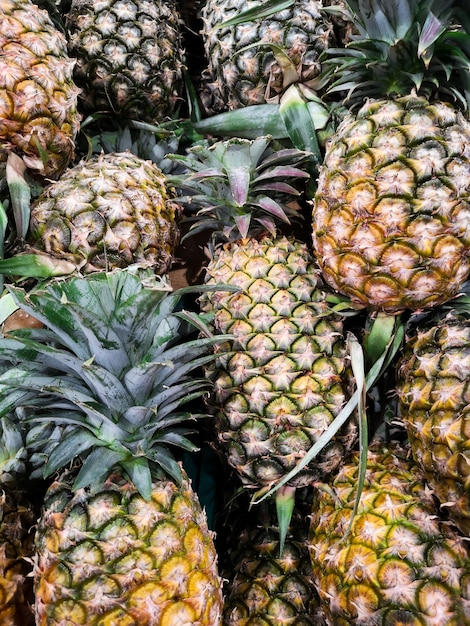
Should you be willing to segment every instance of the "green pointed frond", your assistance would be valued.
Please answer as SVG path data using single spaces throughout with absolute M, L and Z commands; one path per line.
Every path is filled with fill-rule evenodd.
M 275 150 L 270 136 L 263 136 L 252 140 L 239 138 L 233 138 L 210 145 L 197 145 L 190 149 L 188 155 L 170 155 L 187 171 L 183 175 L 170 177 L 170 181 L 180 192 L 179 201 L 188 205 L 190 216 L 187 220 L 191 225 L 187 237 L 208 230 L 212 232 L 212 243 L 252 236 L 267 230 L 274 230 L 279 222 L 289 223 L 298 218 L 299 213 L 290 202 L 300 195 L 294 184 L 307 180 L 309 175 L 301 166 L 308 157 L 308 153 L 293 149 Z
M 21 426 L 13 420 L 11 417 L 4 417 L 0 419 L 0 485 L 4 485 L 8 483 L 14 483 L 17 476 L 26 474 L 26 460 L 25 433 Z
M 176 479 L 179 475 L 177 462 L 170 451 L 178 446 L 185 450 L 195 449 L 189 437 L 194 432 L 195 416 L 187 409 L 206 392 L 210 381 L 193 374 L 215 357 L 214 345 L 221 339 L 212 335 L 208 325 L 209 317 L 183 310 L 182 299 L 187 292 L 198 292 L 196 288 L 171 292 L 166 283 L 146 272 L 135 273 L 130 269 L 67 279 L 27 293 L 17 288 L 11 288 L 16 304 L 44 323 L 44 328 L 20 329 L 0 338 L 0 416 L 7 416 L 14 410 L 21 425 L 33 434 L 28 441 L 36 474 L 42 466 L 46 476 L 77 460 L 82 465 L 74 487 L 93 486 L 104 479 L 116 464 L 127 474 L 141 493 L 146 497 L 151 477 L 164 471 Z
M 451 100 L 465 108 L 469 106 L 470 76 L 470 43 L 469 20 L 463 16 L 462 11 L 455 0 L 434 0 L 430 2 L 423 0 L 345 0 L 358 32 L 345 48 L 325 50 L 321 60 L 323 69 L 317 87 L 331 94 L 342 93 L 348 107 L 360 106 L 365 98 L 399 97 L 414 92 L 424 97 Z

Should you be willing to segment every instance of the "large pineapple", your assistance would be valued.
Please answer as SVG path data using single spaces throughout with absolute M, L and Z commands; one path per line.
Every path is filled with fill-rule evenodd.
M 306 244 L 276 232 L 277 224 L 295 216 L 296 179 L 306 178 L 299 166 L 303 154 L 293 150 L 277 150 L 265 136 L 253 141 L 234 139 L 196 148 L 189 157 L 180 159 L 188 167 L 188 174 L 181 176 L 180 182 L 189 195 L 180 199 L 199 211 L 194 216 L 193 232 L 212 230 L 210 245 L 211 257 L 207 266 L 207 284 L 212 285 L 228 284 L 239 289 L 234 293 L 214 289 L 202 295 L 201 304 L 203 311 L 215 313 L 214 327 L 217 333 L 235 335 L 233 340 L 221 342 L 217 349 L 217 358 L 206 370 L 215 387 L 210 399 L 219 443 L 229 463 L 248 488 L 270 488 L 295 467 L 338 415 L 348 399 L 348 358 L 342 315 L 334 311 Z M 298 473 L 289 485 L 295 487 L 302 486 L 337 467 L 356 438 L 355 422 L 351 421 L 342 433 L 331 440 L 314 462 Z
M 78 89 L 72 80 L 73 60 L 68 57 L 65 38 L 54 25 L 48 13 L 29 0 L 2 0 L 0 19 L 0 166 L 4 165 L 11 151 L 21 156 L 31 171 L 50 178 L 57 178 L 74 156 L 74 141 L 79 128 L 80 117 L 77 112 L 77 101 Z
M 327 282 L 358 305 L 392 313 L 408 309 L 417 309 L 442 303 L 457 293 L 470 271 L 470 126 L 466 112 L 470 84 L 468 71 L 469 47 L 460 43 L 467 36 L 456 23 L 459 17 L 455 3 L 439 0 L 431 3 L 419 0 L 347 0 L 360 34 L 343 50 L 331 52 L 331 58 L 325 58 L 323 80 L 329 87 L 332 95 L 343 92 L 343 103 L 351 109 L 336 131 L 327 148 L 313 205 L 313 241 L 315 253 Z
M 47 492 L 36 535 L 35 584 L 35 623 L 46 626 L 151 625 L 195 624 L 217 626 L 221 621 L 222 599 L 213 538 L 196 495 L 170 447 L 178 446 L 190 451 L 195 447 L 188 438 L 195 416 L 187 407 L 205 392 L 207 384 L 196 376 L 197 369 L 211 358 L 213 337 L 194 338 L 193 323 L 203 330 L 205 321 L 182 309 L 182 294 L 173 291 L 150 271 L 116 270 L 56 283 L 28 294 L 17 288 L 13 291 L 18 305 L 44 323 L 45 328 L 14 331 L 0 342 L 0 359 L 6 367 L 0 381 L 2 392 L 0 412 L 7 411 L 13 404 L 25 413 L 26 425 L 53 424 L 64 431 L 54 447 L 46 439 L 47 462 L 43 472 L 56 477 Z
M 64 259 L 73 263 L 86 273 L 134 264 L 153 267 L 158 274 L 168 272 L 179 237 L 177 221 L 179 208 L 162 172 L 152 163 L 129 153 L 108 153 L 83 160 L 65 173 L 59 180 L 46 187 L 31 208 L 30 228 L 28 239 L 34 247 L 60 259 Z
M 34 619 L 32 610 L 33 596 L 31 559 L 34 553 L 34 529 L 37 517 L 37 510 L 27 489 L 28 479 L 24 432 L 8 417 L 3 417 L 0 421 L 0 626 L 34 626 Z
M 79 101 L 84 111 L 90 113 L 105 112 L 132 119 L 153 122 L 161 122 L 174 113 L 181 99 L 183 64 L 184 66 L 180 20 L 174 0 L 154 2 L 147 0 L 138 0 L 131 2 L 120 0 L 73 0 L 66 21 L 70 54 L 77 59 L 73 76 L 83 92 Z
M 312 511 L 309 541 L 314 578 L 329 626 L 389 626 L 393 625 L 434 626 L 465 626 L 470 624 L 469 580 L 470 561 L 467 543 L 449 523 L 440 521 L 432 490 L 425 485 L 420 469 L 410 458 L 409 452 L 397 443 L 386 444 L 372 443 L 368 454 L 366 475 L 357 514 L 352 516 L 358 487 L 359 466 L 358 455 L 347 461 L 333 482 L 318 492 Z
M 256 0 L 226 0 L 222 2 L 205 0 L 200 11 L 203 25 L 202 34 L 208 66 L 204 74 L 202 97 L 209 110 L 237 109 L 244 106 L 263 103 L 279 97 L 291 80 L 309 86 L 321 70 L 318 58 L 323 50 L 335 42 L 332 22 L 322 9 L 326 3 L 321 0 L 297 0 L 288 7 L 261 18 L 245 20 L 242 24 L 225 26 L 224 22 L 238 16 L 241 12 L 259 7 L 260 3 Z M 279 49 L 288 60 L 294 71 L 292 76 L 285 71 L 285 62 L 276 57 Z M 277 46 L 274 51 L 270 44 Z
M 457 301 L 425 324 L 421 322 L 408 339 L 398 364 L 397 375 L 397 390 L 400 403 L 400 414 L 408 433 L 414 457 L 425 473 L 426 479 L 438 497 L 444 510 L 466 535 L 470 532 L 470 320 L 467 298 L 459 308 Z

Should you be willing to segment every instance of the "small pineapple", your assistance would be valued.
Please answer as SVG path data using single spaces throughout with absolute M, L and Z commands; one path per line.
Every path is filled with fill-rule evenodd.
M 452 526 L 440 520 L 432 490 L 425 485 L 420 469 L 411 459 L 408 450 L 398 443 L 372 442 L 368 454 L 366 475 L 357 514 L 353 514 L 358 485 L 359 463 L 357 454 L 347 461 L 333 482 L 317 492 L 312 511 L 309 541 L 314 579 L 329 626 L 387 626 L 391 625 L 438 626 L 467 626 L 470 622 L 469 581 L 470 561 L 467 543 Z
M 468 70 L 468 48 L 458 43 L 467 36 L 458 25 L 458 3 L 439 0 L 429 3 L 418 0 L 346 0 L 359 32 L 345 49 L 333 51 L 325 57 L 323 81 L 330 89 L 330 93 L 347 92 L 342 102 L 351 109 L 331 139 L 326 151 L 313 204 L 313 239 L 314 251 L 325 279 L 332 287 L 349 297 L 356 305 L 390 313 L 438 305 L 457 294 L 470 271 L 470 124 L 465 113 L 470 85 Z
M 34 552 L 34 529 L 38 512 L 27 490 L 27 478 L 25 438 L 21 428 L 16 424 L 11 415 L 0 419 L 0 622 L 0 626 L 34 626 L 33 610 L 32 559 Z
M 132 264 L 153 267 L 158 274 L 166 273 L 170 267 L 179 238 L 178 220 L 179 208 L 162 172 L 152 163 L 127 152 L 98 155 L 82 161 L 70 169 L 57 181 L 47 186 L 31 207 L 30 229 L 28 238 L 33 247 L 58 258 L 75 264 L 84 273 L 123 267 Z
M 219 343 L 216 360 L 206 368 L 214 387 L 210 400 L 219 443 L 228 461 L 248 488 L 270 488 L 294 468 L 337 416 L 349 398 L 348 358 L 342 315 L 335 312 L 306 244 L 276 232 L 278 223 L 294 218 L 300 209 L 293 206 L 300 195 L 293 185 L 307 176 L 300 166 L 304 154 L 295 150 L 276 150 L 267 136 L 252 140 L 232 139 L 193 149 L 188 157 L 179 157 L 189 171 L 178 180 L 189 195 L 180 199 L 199 211 L 188 219 L 193 220 L 192 232 L 212 231 L 210 246 L 211 257 L 207 266 L 207 284 L 214 286 L 227 284 L 237 289 L 235 293 L 214 289 L 201 296 L 202 311 L 215 313 L 214 332 L 235 336 L 233 340 Z M 356 442 L 356 423 L 351 419 L 343 431 L 331 440 L 320 455 L 293 478 L 289 486 L 300 487 L 335 469 L 342 462 L 345 452 Z
M 289 7 L 277 10 L 269 15 L 258 19 L 249 19 L 240 24 L 224 26 L 225 22 L 245 11 L 257 8 L 260 3 L 256 0 L 225 0 L 221 2 L 206 0 L 202 5 L 200 12 L 203 24 L 202 35 L 208 66 L 203 75 L 202 96 L 208 110 L 214 112 L 262 103 L 278 98 L 287 86 L 283 66 L 286 60 L 282 62 L 277 58 L 269 44 L 275 45 L 289 60 L 295 70 L 295 80 L 308 86 L 320 72 L 319 56 L 323 50 L 335 43 L 333 24 L 323 9 L 325 3 L 321 0 L 297 0 Z
M 161 122 L 173 115 L 181 99 L 184 59 L 179 15 L 174 0 L 168 0 L 164 2 L 115 0 L 73 0 L 66 21 L 69 43 L 69 53 L 77 60 L 74 72 L 75 81 L 82 89 L 80 104 L 85 113 L 105 112 L 140 121 Z
M 203 626 L 217 626 L 221 623 L 222 593 L 213 538 L 197 497 L 171 447 L 176 446 L 191 452 L 195 447 L 188 438 L 195 415 L 187 410 L 188 401 L 201 397 L 208 384 L 194 373 L 212 357 L 212 336 L 194 338 L 194 325 L 204 330 L 204 320 L 182 309 L 182 293 L 172 292 L 167 283 L 148 270 L 121 270 L 62 281 L 28 293 L 20 289 L 12 290 L 19 307 L 43 321 L 45 328 L 18 330 L 0 340 L 0 359 L 2 363 L 0 414 L 8 410 L 12 404 L 25 411 L 24 423 L 30 428 L 43 423 L 62 429 L 64 435 L 43 441 L 47 456 L 44 473 L 55 477 L 47 492 L 36 532 L 35 589 L 35 623 L 44 626 L 152 625 L 199 624 Z M 39 461 L 41 447 L 36 439 L 35 453 Z
M 467 428 L 470 424 L 470 313 L 467 297 L 459 304 L 459 300 L 451 301 L 449 305 L 440 309 L 440 315 L 434 316 L 426 323 L 421 322 L 408 339 L 399 360 L 397 371 L 397 388 L 401 418 L 407 430 L 414 458 L 425 474 L 426 478 L 449 517 L 467 536 L 470 532 L 470 432 Z
M 80 126 L 80 117 L 77 111 L 77 99 L 79 90 L 72 79 L 74 61 L 68 56 L 65 38 L 54 25 L 48 13 L 29 0 L 2 0 L 0 19 L 0 164 L 3 168 L 10 152 L 18 153 L 32 173 L 49 178 L 57 178 L 73 159 L 75 148 L 74 141 Z
M 227 552 L 225 564 L 227 583 L 224 589 L 224 613 L 223 626 L 247 626 L 253 624 L 259 624 L 265 626 L 279 626 L 284 623 L 299 626 L 323 626 L 324 623 L 319 610 L 317 593 L 313 583 L 313 576 L 307 544 L 308 516 L 300 507 L 300 497 L 290 523 L 288 532 L 281 551 L 281 535 L 272 501 L 266 501 L 254 507 L 248 513 L 242 509 L 237 512 L 240 518 L 234 527 L 229 520 L 231 530 L 223 550 Z

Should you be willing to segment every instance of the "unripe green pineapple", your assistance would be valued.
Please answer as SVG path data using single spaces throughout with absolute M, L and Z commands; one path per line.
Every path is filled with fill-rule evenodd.
M 79 90 L 72 80 L 73 60 L 68 56 L 65 38 L 56 28 L 47 12 L 28 0 L 2 0 L 0 19 L 0 167 L 4 166 L 10 151 L 17 153 L 33 173 L 49 178 L 57 178 L 73 158 L 75 148 L 74 141 L 79 128 L 80 117 L 77 111 L 77 98 Z
M 215 360 L 206 370 L 214 386 L 209 402 L 215 415 L 215 427 L 220 448 L 247 488 L 268 489 L 293 470 L 337 416 L 350 397 L 349 361 L 342 315 L 334 310 L 335 298 L 324 286 L 306 244 L 280 234 L 280 225 L 296 218 L 300 208 L 292 208 L 301 193 L 295 186 L 308 177 L 301 165 L 304 154 L 296 150 L 276 149 L 267 136 L 252 141 L 239 139 L 217 142 L 208 147 L 200 146 L 192 150 L 190 156 L 178 159 L 189 171 L 176 180 L 188 195 L 179 199 L 199 211 L 189 217 L 194 234 L 209 229 L 211 257 L 207 266 L 207 283 L 215 288 L 201 296 L 202 311 L 214 314 L 215 333 L 233 335 L 233 340 L 221 342 Z M 332 438 L 317 457 L 292 478 L 288 486 L 301 487 L 336 469 L 357 439 L 356 420 L 349 420 L 343 429 Z M 215 286 L 229 284 L 236 292 L 217 290 Z
M 83 160 L 65 173 L 59 180 L 46 187 L 33 204 L 31 211 L 29 241 L 34 247 L 60 259 L 68 260 L 86 273 L 135 264 L 154 268 L 157 273 L 162 274 L 167 272 L 173 260 L 173 254 L 179 239 L 179 231 L 177 223 L 179 208 L 162 172 L 152 163 L 126 152 L 103 154 Z
M 86 113 L 103 112 L 137 120 L 152 122 L 161 122 L 174 113 L 181 98 L 183 65 L 184 67 L 180 20 L 174 0 L 154 2 L 147 0 L 73 0 L 66 21 L 70 54 L 76 58 L 74 76 L 77 83 L 82 89 L 80 104 Z
M 202 34 L 208 66 L 204 74 L 202 97 L 208 110 L 217 112 L 226 109 L 237 109 L 244 106 L 264 103 L 268 100 L 279 98 L 286 87 L 285 59 L 282 61 L 275 57 L 278 50 L 273 51 L 269 44 L 275 45 L 292 65 L 295 78 L 290 76 L 291 83 L 294 79 L 308 87 L 318 74 L 320 69 L 319 56 L 324 49 L 334 44 L 335 40 L 332 21 L 323 11 L 325 3 L 321 0 L 297 0 L 289 7 L 262 18 L 245 21 L 241 24 L 224 26 L 224 22 L 237 16 L 243 11 L 257 8 L 260 3 L 255 0 L 226 0 L 222 2 L 207 0 L 201 6 Z
M 371 444 L 367 460 L 367 468 L 357 514 L 352 516 L 358 487 L 359 465 L 358 454 L 348 460 L 332 483 L 319 490 L 313 504 L 309 540 L 314 578 L 328 626 L 396 626 L 400 625 L 427 626 L 467 626 L 470 622 L 470 561 L 467 542 L 452 525 L 440 520 L 432 490 L 426 485 L 420 469 L 411 458 L 407 449 L 395 443 L 385 445 L 381 442 Z
M 297 498 L 297 507 L 290 522 L 289 529 L 281 550 L 281 534 L 278 526 L 273 501 L 267 501 L 255 506 L 249 512 L 242 509 L 227 517 L 227 538 L 222 548 L 225 558 L 223 571 L 227 580 L 224 590 L 224 626 L 249 626 L 256 623 L 265 626 L 278 626 L 282 624 L 291 624 L 297 626 L 323 626 L 324 622 L 319 609 L 317 592 L 313 584 L 313 577 L 307 545 L 308 515 Z

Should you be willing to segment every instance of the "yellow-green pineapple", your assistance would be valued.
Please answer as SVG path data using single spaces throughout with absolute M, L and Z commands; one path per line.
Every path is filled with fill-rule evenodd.
M 326 282 L 361 306 L 393 313 L 407 309 L 418 309 L 439 304 L 457 294 L 470 271 L 470 124 L 467 118 L 470 46 L 469 36 L 459 24 L 460 10 L 455 2 L 436 0 L 431 3 L 420 0 L 346 0 L 359 34 L 343 49 L 324 54 L 322 81 L 333 97 L 340 93 L 344 105 L 350 109 L 331 139 L 325 155 L 313 204 L 313 239 L 314 251 Z
M 281 550 L 281 536 L 273 501 L 265 501 L 248 511 L 244 507 L 227 516 L 227 537 L 220 550 L 222 571 L 225 575 L 223 626 L 248 626 L 255 623 L 264 626 L 279 626 L 284 623 L 299 626 L 325 626 L 319 608 L 317 592 L 313 584 L 313 576 L 307 544 L 308 511 L 299 497 L 297 505 L 289 525 L 289 529 Z
M 77 59 L 73 77 L 82 90 L 79 101 L 82 109 L 88 113 L 105 112 L 109 114 L 149 122 L 161 122 L 172 116 L 181 100 L 184 57 L 179 14 L 174 0 L 155 2 L 148 0 L 136 0 L 132 2 L 125 0 L 73 0 L 66 21 L 70 54 Z
M 232 139 L 194 148 L 189 156 L 179 158 L 189 171 L 179 177 L 179 183 L 188 196 L 179 198 L 197 212 L 189 217 L 193 234 L 210 230 L 210 259 L 207 266 L 207 285 L 227 284 L 238 290 L 234 293 L 214 289 L 201 296 L 202 311 L 214 313 L 214 332 L 234 335 L 234 340 L 219 342 L 216 360 L 205 369 L 214 386 L 209 402 L 215 415 L 215 427 L 219 443 L 228 461 L 248 488 L 268 489 L 274 485 L 296 466 L 333 421 L 349 398 L 348 356 L 342 315 L 334 310 L 335 300 L 328 301 L 328 294 L 306 244 L 282 234 L 280 224 L 286 225 L 299 214 L 299 182 L 307 177 L 302 167 L 303 153 L 289 149 L 278 149 L 266 136 L 253 140 Z M 335 469 L 356 440 L 356 423 L 352 420 L 333 438 L 314 462 L 302 469 L 289 483 L 289 487 L 300 487 Z
M 470 624 L 469 580 L 470 562 L 467 542 L 452 525 L 439 519 L 438 508 L 432 491 L 426 484 L 420 469 L 411 458 L 407 448 L 397 443 L 373 442 L 369 448 L 365 479 L 357 512 L 353 513 L 358 488 L 359 466 L 358 454 L 347 460 L 333 482 L 318 490 L 312 507 L 309 541 L 314 578 L 328 626 L 403 626 L 465 626 Z
M 79 90 L 72 79 L 74 61 L 68 56 L 65 37 L 54 25 L 48 13 L 29 0 L 2 0 L 0 19 L 0 167 L 4 167 L 10 152 L 18 154 L 33 173 L 49 178 L 57 178 L 73 158 L 75 149 L 74 142 L 80 125 L 80 117 L 77 111 L 77 98 Z
M 48 254 L 76 265 L 85 273 L 122 267 L 133 264 L 150 267 L 160 274 L 166 273 L 170 267 L 179 238 L 178 218 L 180 211 L 166 177 L 155 164 L 127 152 L 95 155 L 89 159 L 84 159 L 64 173 L 59 180 L 47 186 L 32 205 L 28 239 L 33 247 Z
M 207 334 L 199 339 L 193 328 L 205 329 L 204 320 L 183 309 L 183 293 L 172 292 L 167 283 L 155 276 L 151 270 L 116 270 L 53 283 L 29 293 L 14 288 L 14 298 L 20 307 L 44 323 L 44 328 L 25 330 L 0 340 L 0 357 L 2 364 L 0 413 L 8 410 L 12 403 L 25 410 L 24 424 L 29 429 L 45 423 L 63 430 L 61 436 L 43 441 L 47 454 L 44 474 L 54 478 L 45 498 L 36 533 L 36 554 L 34 566 L 36 624 L 44 626 L 112 625 L 127 626 L 191 624 L 217 626 L 221 623 L 222 597 L 213 537 L 198 499 L 171 448 L 178 447 L 190 451 L 195 448 L 188 436 L 194 429 L 195 414 L 188 409 L 188 403 L 201 397 L 208 385 L 195 374 L 213 356 L 211 346 L 215 340 Z M 37 456 L 42 450 L 38 442 L 34 448 Z
M 397 389 L 401 418 L 407 430 L 414 458 L 425 473 L 426 479 L 440 501 L 443 511 L 467 536 L 470 531 L 470 320 L 467 297 L 452 302 L 438 310 L 439 314 L 426 321 L 420 321 L 417 328 L 413 329 L 400 356 L 397 368 Z

